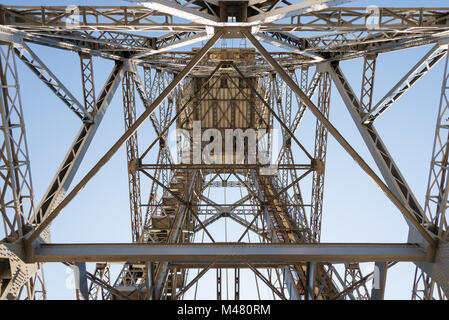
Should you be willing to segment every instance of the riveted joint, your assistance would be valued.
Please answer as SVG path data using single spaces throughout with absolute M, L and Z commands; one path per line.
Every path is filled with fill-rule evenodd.
M 317 174 L 321 174 L 320 175 L 324 173 L 324 162 L 320 159 L 312 159 L 311 162 L 311 166 L 313 170 L 317 172 Z
M 128 170 L 129 174 L 134 174 L 139 170 L 141 166 L 141 162 L 139 158 L 135 158 L 137 159 L 133 159 L 128 162 Z

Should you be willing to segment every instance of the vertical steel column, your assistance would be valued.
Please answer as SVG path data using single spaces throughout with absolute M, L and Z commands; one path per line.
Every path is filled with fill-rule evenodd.
M 222 270 L 221 268 L 217 268 L 216 270 L 217 274 L 216 279 L 217 291 L 217 300 L 222 300 Z
M 275 72 L 270 75 L 270 88 L 271 93 L 270 95 L 275 103 L 272 107 L 274 110 L 276 106 L 279 117 L 288 127 L 290 127 L 291 113 L 291 90 L 281 79 L 277 79 Z M 284 128 L 282 128 L 283 147 L 279 156 L 280 158 L 280 164 L 284 164 L 288 163 L 288 159 L 287 154 L 290 148 L 291 144 L 291 140 L 289 136 Z M 288 185 L 288 170 L 282 170 L 278 172 L 278 178 L 281 186 L 284 187 Z
M 362 78 L 361 96 L 360 100 L 361 106 L 366 113 L 370 112 L 372 107 L 373 89 L 374 87 L 375 71 L 377 55 L 369 55 L 364 57 L 364 62 Z
M 315 276 L 316 266 L 314 262 L 308 262 L 307 265 L 307 271 L 308 269 L 307 276 L 307 292 L 306 299 L 309 300 L 314 300 L 315 296 Z
M 159 95 L 168 84 L 167 82 L 172 79 L 172 75 L 168 75 L 166 71 L 154 69 L 148 67 L 144 67 L 144 89 L 149 103 Z M 168 125 L 171 120 L 176 93 L 172 93 L 159 107 L 156 113 L 152 114 L 151 120 L 157 134 L 158 134 Z M 161 209 L 158 205 L 158 193 L 159 185 L 152 181 L 150 190 L 147 209 L 145 214 L 144 223 L 144 227 L 147 227 L 151 219 L 151 216 Z M 173 163 L 167 141 L 168 134 L 164 134 L 159 141 L 159 149 L 156 163 L 166 165 Z M 154 170 L 154 177 L 160 181 L 164 186 L 168 186 L 173 174 L 171 170 L 160 168 Z
M 382 262 L 375 262 L 374 271 L 373 281 L 371 293 L 371 300 L 383 300 L 384 298 L 385 289 L 387 272 L 388 267 L 388 263 Z
M 3 139 L 1 147 L 1 157 L 0 176 L 3 180 L 0 199 L 3 227 L 2 238 L 7 237 L 11 242 L 16 240 L 27 232 L 24 229 L 33 215 L 34 211 L 34 207 L 33 192 L 28 151 L 26 139 L 26 134 L 20 97 L 19 82 L 14 56 L 13 47 L 8 45 L 2 45 L 0 48 L 0 71 L 1 89 L 0 93 L 1 121 L 1 130 L 3 135 Z
M 0 78 L 1 84 L 0 97 L 1 129 L 3 137 L 0 152 L 0 178 L 2 183 L 0 188 L 0 205 L 2 228 L 0 232 L 0 238 L 7 242 L 14 242 L 28 232 L 34 213 L 34 198 L 29 157 L 26 136 L 25 124 L 21 102 L 19 82 L 13 45 L 0 45 Z M 9 285 L 5 285 L 6 279 L 0 290 L 0 296 L 17 299 L 25 297 L 30 300 L 46 298 L 46 293 L 42 265 L 38 264 L 32 268 L 28 268 L 23 264 L 18 264 L 14 278 L 9 280 Z M 0 276 L 0 283 L 8 273 L 3 272 Z M 0 264 L 10 264 L 7 260 Z
M 77 300 L 88 300 L 89 298 L 89 293 L 87 281 L 86 267 L 86 263 L 84 262 L 78 262 L 74 264 L 74 273 L 76 289 L 76 296 Z
M 235 276 L 234 287 L 234 293 L 235 291 L 234 298 L 236 300 L 240 300 L 240 268 L 235 268 L 234 270 Z
M 446 214 L 449 203 L 448 204 L 449 184 L 449 163 L 448 159 L 449 155 L 449 65 L 449 56 L 447 54 L 441 91 L 440 103 L 438 112 L 433 151 L 430 168 L 424 213 L 427 216 L 429 224 L 427 227 L 431 229 L 441 240 L 448 241 L 449 235 L 448 220 Z
M 141 199 L 140 174 L 138 170 L 139 164 L 138 141 L 137 132 L 135 132 L 126 142 L 129 192 L 132 238 L 132 242 L 138 242 L 142 240 L 143 232 L 143 226 L 141 210 Z M 125 125 L 125 132 L 133 124 L 137 117 L 136 113 L 135 92 L 134 77 L 131 71 L 126 71 L 122 83 L 123 105 Z
M 148 300 L 152 300 L 154 296 L 154 288 L 155 290 L 154 283 L 154 263 L 152 262 L 147 262 L 146 265 L 146 278 L 145 282 L 147 287 L 148 295 Z
M 424 226 L 429 229 L 435 234 L 444 242 L 449 241 L 449 232 L 447 215 L 449 186 L 449 163 L 448 159 L 449 155 L 449 65 L 449 55 L 446 55 L 437 120 L 435 134 L 433 150 L 430 167 L 424 212 L 428 222 Z M 436 296 L 447 299 L 448 297 L 434 280 L 418 267 L 416 268 L 412 299 L 418 300 L 428 300 L 432 299 Z
M 95 102 L 96 102 L 93 68 L 93 64 L 92 55 L 84 53 L 80 53 L 80 61 L 82 81 L 83 96 L 84 106 L 85 110 L 90 113 L 94 113 L 98 111 Z
M 320 242 L 321 228 L 324 185 L 325 165 L 327 149 L 327 142 L 328 130 L 318 118 L 316 124 L 314 158 L 312 164 L 315 168 L 313 175 L 311 203 L 311 211 L 310 222 L 313 242 Z M 322 74 L 319 89 L 318 104 L 318 108 L 327 120 L 329 115 L 331 88 L 330 76 L 326 72 Z

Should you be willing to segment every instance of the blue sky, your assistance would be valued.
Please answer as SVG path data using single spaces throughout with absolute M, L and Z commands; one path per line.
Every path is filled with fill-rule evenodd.
M 401 214 L 333 138 L 329 135 L 325 185 L 322 242 L 406 242 L 408 228 Z M 376 123 L 376 127 L 419 202 L 423 205 L 427 182 L 444 62 L 440 62 L 409 92 L 389 109 Z M 52 224 L 52 242 L 130 242 L 128 191 L 125 148 L 121 149 L 76 197 Z M 31 164 L 36 203 L 41 199 L 80 126 L 80 122 L 60 101 L 27 67 L 17 60 Z M 87 153 L 74 182 L 78 182 L 123 132 L 124 124 L 120 86 Z M 377 102 L 430 48 L 426 46 L 380 55 L 377 60 L 376 81 L 373 102 Z M 81 100 L 79 59 L 76 53 L 31 45 L 33 49 L 70 90 Z M 335 87 L 333 87 L 330 110 L 330 120 L 341 133 L 371 166 L 376 167 Z M 400 263 L 388 271 L 386 299 L 410 299 L 414 265 L 406 263 Z M 66 282 L 69 275 L 62 264 L 48 264 L 44 266 L 49 298 L 74 298 L 74 291 L 67 288 Z M 448 1 L 355 1 L 349 5 L 360 7 L 371 5 L 419 7 L 423 6 L 444 7 Z M 341 67 L 356 93 L 360 93 L 362 59 L 341 62 Z M 113 65 L 111 61 L 94 58 L 95 89 L 98 94 Z M 308 112 L 297 134 L 309 150 L 313 152 L 313 140 L 305 138 L 314 132 L 315 118 Z M 45 5 L 130 5 L 125 1 L 45 1 Z M 37 1 L 20 1 L 2 1 L 3 4 L 26 5 L 36 5 Z M 250 291 L 250 278 L 241 289 L 243 297 Z M 362 264 L 364 273 L 372 271 L 372 264 Z M 214 287 L 214 274 L 210 274 L 201 281 L 211 281 Z M 148 133 L 142 140 L 151 139 L 152 134 Z M 139 101 L 139 113 L 144 110 Z

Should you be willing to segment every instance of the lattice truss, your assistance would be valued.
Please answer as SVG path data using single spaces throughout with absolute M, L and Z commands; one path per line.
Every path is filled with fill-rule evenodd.
M 449 8 L 396 8 L 339 6 L 352 1 L 307 0 L 290 2 L 281 0 L 217 1 L 156 0 L 131 2 L 126 6 L 0 6 L 1 149 L 0 158 L 1 194 L 0 299 L 46 299 L 43 263 L 62 262 L 76 271 L 76 299 L 201 299 L 200 286 L 216 289 L 216 299 L 239 299 L 251 291 L 252 297 L 279 299 L 383 299 L 387 270 L 399 262 L 410 262 L 416 265 L 412 299 L 447 299 L 449 292 L 449 232 L 446 212 L 448 201 L 448 78 Z M 333 137 L 402 213 L 410 229 L 408 244 L 321 244 L 321 225 L 327 219 L 323 204 L 328 135 Z M 445 61 L 441 96 L 425 203 L 421 207 L 374 126 L 376 121 L 441 60 Z M 120 148 L 126 150 L 132 242 L 127 244 L 55 244 L 50 241 L 49 225 Z M 16 63 L 24 63 L 80 121 L 80 128 L 40 202 L 34 198 L 21 99 Z M 123 99 L 124 133 L 77 184 L 72 183 L 113 96 L 121 90 Z M 375 74 L 384 53 L 427 45 L 432 48 L 377 102 L 373 98 Z M 82 97 L 71 92 L 32 48 L 36 45 L 79 53 Z M 330 122 L 331 88 L 337 89 L 378 169 L 374 171 Z M 361 94 L 354 92 L 338 62 L 362 57 Z M 113 67 L 102 88 L 95 87 L 93 57 L 115 61 Z M 309 144 L 296 134 L 306 113 L 314 115 L 313 141 Z M 151 126 L 155 139 L 149 142 L 138 135 L 144 122 Z M 257 131 L 257 138 L 227 136 L 227 131 Z M 372 271 L 364 275 L 359 265 L 363 262 L 374 262 Z M 123 265 L 118 275 L 112 273 L 111 262 Z M 91 273 L 85 262 L 96 262 Z M 232 146 L 220 154 L 228 140 Z M 264 156 L 252 161 L 254 154 Z

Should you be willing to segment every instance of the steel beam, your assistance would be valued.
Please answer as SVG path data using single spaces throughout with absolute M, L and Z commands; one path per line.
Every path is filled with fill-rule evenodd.
M 248 17 L 248 22 L 251 24 L 270 23 L 274 21 L 289 17 L 295 16 L 328 8 L 334 5 L 338 5 L 346 3 L 353 1 L 354 0 L 304 0 L 299 3 L 293 4 L 280 8 L 273 9 L 266 13 L 261 13 L 252 17 Z
M 187 38 L 181 39 L 175 42 L 161 46 L 156 49 L 148 49 L 143 52 L 133 55 L 131 59 L 141 59 L 153 55 L 159 54 L 165 52 L 171 51 L 200 42 L 209 40 L 213 34 L 205 32 L 200 32 Z
M 147 8 L 170 15 L 176 16 L 183 19 L 189 20 L 195 23 L 207 25 L 219 26 L 220 25 L 218 17 L 196 9 L 182 5 L 174 1 L 170 0 L 155 0 L 145 1 L 133 0 L 132 2 L 137 3 Z
M 292 243 L 284 244 L 238 244 L 234 243 L 196 244 L 181 243 L 177 244 L 149 244 L 137 243 L 135 244 L 40 244 L 35 250 L 32 260 L 43 262 L 59 262 L 70 261 L 89 262 L 104 261 L 113 262 L 136 261 L 198 262 L 245 262 L 249 263 L 262 262 L 274 262 L 282 264 L 289 264 L 307 261 L 324 262 L 337 262 L 356 261 L 360 262 L 381 261 L 426 261 L 428 257 L 425 251 L 415 244 L 296 244 Z
M 242 26 L 261 25 L 261 31 L 295 31 L 299 29 L 308 31 L 343 30 L 421 30 L 438 28 L 443 29 L 449 27 L 447 19 L 448 10 L 444 8 L 398 8 L 378 7 L 379 20 L 373 25 L 366 22 L 374 14 L 365 7 L 330 7 L 350 0 L 309 0 L 299 3 L 273 9 L 267 12 L 262 11 L 248 18 L 247 22 L 221 22 L 218 17 L 196 7 L 184 6 L 173 1 L 162 0 L 142 1 L 131 1 L 145 6 L 78 6 L 73 8 L 75 12 L 78 8 L 79 18 L 71 25 L 78 30 L 100 31 L 104 30 L 125 31 L 158 31 L 181 32 L 204 31 L 206 25 L 213 26 L 221 26 L 238 25 Z M 15 6 L 5 5 L 0 8 L 0 21 L 3 25 L 10 26 L 26 30 L 52 30 L 67 27 L 67 17 L 71 14 L 67 11 L 67 6 Z M 271 23 L 277 20 L 290 16 L 290 23 Z M 186 20 L 194 21 L 194 23 L 183 22 Z M 174 19 L 174 15 L 183 19 Z
M 322 31 L 329 30 L 333 31 L 348 30 L 394 31 L 401 30 L 438 27 L 436 25 L 448 26 L 447 14 L 443 13 L 448 9 L 442 8 L 399 8 L 377 7 L 375 12 L 364 7 L 337 7 L 303 13 L 291 17 L 291 23 L 283 28 L 281 23 L 277 24 L 275 30 L 290 31 L 299 28 L 303 31 L 308 30 Z M 370 17 L 374 20 L 369 21 Z

